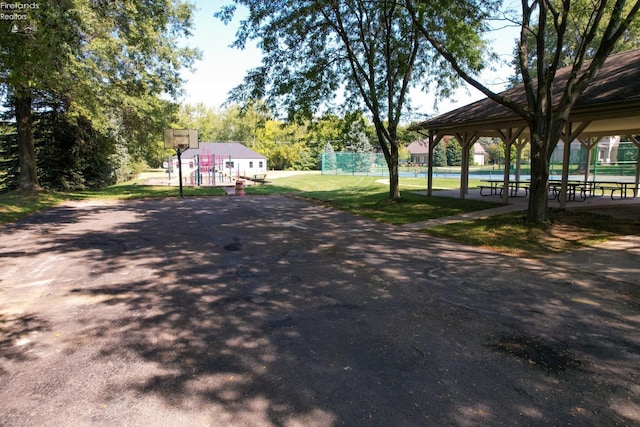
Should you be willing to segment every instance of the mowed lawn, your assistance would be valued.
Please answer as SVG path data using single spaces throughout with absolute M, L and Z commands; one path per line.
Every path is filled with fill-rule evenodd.
M 292 176 L 274 179 L 267 185 L 247 187 L 246 194 L 260 194 L 287 193 L 321 201 L 332 207 L 391 224 L 399 225 L 500 206 L 494 203 L 472 200 L 461 200 L 448 197 L 429 197 L 414 192 L 426 189 L 426 180 L 418 178 L 401 178 L 400 185 L 402 199 L 396 202 L 389 200 L 389 180 L 382 177 L 360 176 L 345 176 L 310 174 L 301 174 Z M 438 179 L 433 188 L 445 189 L 456 188 L 459 180 L 451 179 Z
M 400 225 L 500 206 L 494 203 L 437 196 L 437 191 L 430 197 L 415 193 L 426 188 L 426 180 L 422 178 L 400 178 L 400 186 L 402 197 L 401 201 L 390 201 L 388 181 L 385 177 L 322 175 L 318 173 L 302 173 L 276 178 L 268 177 L 268 184 L 248 186 L 244 190 L 247 195 L 289 194 L 321 202 L 332 208 L 342 210 L 390 224 Z M 624 220 L 589 213 L 553 212 L 547 224 L 528 224 L 524 213 L 502 215 L 480 220 L 467 221 L 420 230 L 427 233 L 522 256 L 538 257 L 561 251 L 567 251 L 597 244 L 605 240 L 619 235 L 640 233 L 640 222 Z M 54 206 L 66 200 L 109 199 L 134 199 L 156 197 L 178 197 L 177 187 L 146 186 L 134 181 L 126 183 L 112 186 L 98 191 L 25 193 L 15 192 L 0 194 L 0 223 L 11 222 L 31 213 Z M 184 197 L 217 197 L 225 194 L 221 188 L 199 187 L 184 187 Z M 459 179 L 435 178 L 434 190 L 459 188 Z M 470 179 L 470 188 L 480 183 Z

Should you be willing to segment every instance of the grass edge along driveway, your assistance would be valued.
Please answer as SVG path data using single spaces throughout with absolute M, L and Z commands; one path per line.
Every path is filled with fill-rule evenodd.
M 399 225 L 500 206 L 494 203 L 434 196 L 426 197 L 412 192 L 426 185 L 423 178 L 402 178 L 400 182 L 403 198 L 400 202 L 388 201 L 388 185 L 379 177 L 343 176 L 328 176 L 316 174 L 300 174 L 270 180 L 269 184 L 246 187 L 246 194 L 291 194 L 319 201 L 330 207 L 395 225 Z M 524 213 L 507 214 L 489 218 L 444 225 L 422 230 L 427 233 L 466 243 L 520 256 L 538 257 L 559 252 L 580 249 L 620 235 L 640 233 L 640 224 L 610 217 L 583 212 L 554 212 L 548 224 L 538 225 L 527 224 Z M 95 191 L 22 193 L 14 192 L 0 194 L 0 224 L 15 221 L 31 213 L 52 207 L 69 200 L 113 199 L 122 200 L 156 197 L 178 197 L 178 189 L 173 187 L 145 186 L 132 181 Z M 184 187 L 185 197 L 219 196 L 224 194 L 223 189 L 207 187 Z M 459 181 L 455 179 L 438 179 L 433 187 L 440 189 L 455 188 Z

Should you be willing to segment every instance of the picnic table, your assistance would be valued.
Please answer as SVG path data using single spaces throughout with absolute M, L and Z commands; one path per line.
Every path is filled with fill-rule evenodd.
M 633 191 L 633 197 L 636 197 L 636 189 L 633 188 L 634 183 L 625 181 L 581 181 L 571 180 L 567 182 L 567 200 L 575 200 L 578 194 L 583 202 L 588 197 L 598 196 L 603 197 L 609 190 L 612 201 L 616 199 L 616 193 L 619 193 L 619 199 L 625 199 L 629 196 L 629 191 Z M 549 191 L 552 195 L 552 199 L 559 200 L 561 192 L 562 181 L 558 180 L 549 180 Z M 596 194 L 596 190 L 600 190 L 600 195 Z
M 488 184 L 486 185 L 479 185 L 481 197 L 482 196 L 498 195 L 502 196 L 504 188 L 504 180 L 497 180 L 490 179 L 480 181 Z M 530 185 L 530 181 L 519 181 L 509 181 L 509 189 L 510 197 L 518 197 L 518 193 L 520 189 L 524 190 L 524 197 L 528 197 L 528 192 Z M 485 194 L 485 191 L 488 191 L 488 194 Z
M 566 182 L 567 188 L 567 200 L 576 200 L 576 195 L 579 194 L 582 200 L 586 200 L 589 195 L 593 195 L 593 189 L 592 182 L 586 182 L 574 180 L 570 180 Z M 560 180 L 549 180 L 548 186 L 548 190 L 552 195 L 552 199 L 560 200 L 562 181 Z
M 594 183 L 597 188 L 601 190 L 601 196 L 604 196 L 605 191 L 610 191 L 610 196 L 613 201 L 616 197 L 616 193 L 619 193 L 619 198 L 624 199 L 628 198 L 630 190 L 633 194 L 633 197 L 636 197 L 637 189 L 633 187 L 636 183 L 624 181 L 598 181 Z
M 261 173 L 263 174 L 254 174 L 250 176 L 241 176 L 242 179 L 249 180 L 253 182 L 261 183 L 262 184 L 266 183 L 266 173 Z

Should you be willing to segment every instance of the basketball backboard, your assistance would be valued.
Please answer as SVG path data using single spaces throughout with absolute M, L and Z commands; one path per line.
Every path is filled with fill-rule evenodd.
M 183 151 L 189 148 L 195 149 L 199 148 L 198 130 L 194 129 L 164 129 L 164 144 L 165 148 L 174 148 Z

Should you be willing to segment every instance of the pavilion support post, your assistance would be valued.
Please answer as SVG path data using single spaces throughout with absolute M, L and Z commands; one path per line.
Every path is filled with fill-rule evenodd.
M 505 144 L 505 158 L 504 173 L 502 197 L 504 204 L 508 204 L 510 177 L 511 151 L 511 146 L 522 133 L 525 128 L 523 127 L 517 128 L 497 129 L 497 130 Z M 517 181 L 519 178 L 519 172 L 516 176 Z
M 573 123 L 567 122 L 564 133 L 562 131 L 561 138 L 564 143 L 561 188 L 559 200 L 561 210 L 565 210 L 567 201 L 568 181 L 569 171 L 571 142 L 579 137 L 584 130 L 591 122 L 583 122 L 573 131 Z
M 521 175 L 521 166 L 522 152 L 525 146 L 529 143 L 529 139 L 525 138 L 519 138 L 514 141 L 517 153 L 516 158 L 515 179 L 519 182 Z
M 434 135 L 433 131 L 429 129 L 428 140 L 428 165 L 427 188 L 427 195 L 431 197 L 433 190 L 433 170 L 434 152 L 437 145 L 442 139 L 445 136 L 441 134 Z
M 561 180 L 561 191 L 559 196 L 560 208 L 562 210 L 566 209 L 567 195 L 567 187 L 569 170 L 570 154 L 570 149 L 571 139 L 567 140 L 563 140 L 564 147 L 563 154 L 563 162 Z
M 505 205 L 508 204 L 510 183 L 510 176 L 511 154 L 511 146 L 513 141 L 507 142 L 505 140 L 505 161 L 503 179 L 503 184 L 502 199 Z
M 463 133 L 456 133 L 456 138 L 461 146 L 462 150 L 461 177 L 460 199 L 465 199 L 465 197 L 468 193 L 469 165 L 470 155 L 470 149 L 477 140 L 478 138 L 477 132 L 471 133 L 465 132 Z
M 584 182 L 587 183 L 589 179 L 590 172 L 591 150 L 601 141 L 603 137 L 588 137 L 586 138 L 581 138 L 580 141 L 581 145 L 585 148 L 586 153 L 585 158 L 585 165 Z
M 638 159 L 636 163 L 635 184 L 633 189 L 634 191 L 634 197 L 637 197 L 638 193 L 638 190 L 640 183 L 640 135 L 628 135 L 628 137 L 638 149 Z

